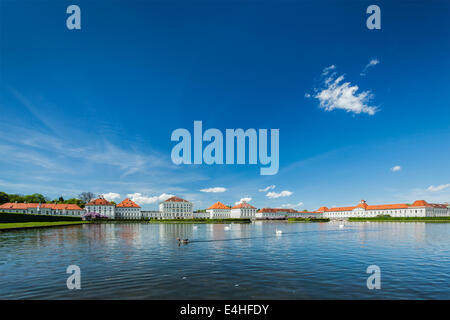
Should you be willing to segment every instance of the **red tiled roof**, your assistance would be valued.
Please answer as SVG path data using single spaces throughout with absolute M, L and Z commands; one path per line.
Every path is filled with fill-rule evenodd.
M 18 209 L 25 210 L 28 208 L 33 208 L 38 206 L 38 204 L 32 203 L 7 203 L 0 205 L 0 209 Z
M 427 201 L 423 200 L 417 200 L 410 206 L 413 207 L 426 207 L 443 208 L 447 208 L 448 204 L 436 204 L 428 203 Z
M 212 205 L 212 206 L 208 208 L 208 210 L 211 209 L 229 209 L 231 208 L 227 206 L 220 202 L 216 202 L 216 203 Z
M 232 207 L 232 209 L 247 208 L 256 209 L 256 208 L 249 204 L 245 202 L 243 202 L 239 204 Z
M 365 200 L 361 200 L 360 203 L 355 207 L 359 207 L 362 208 L 367 209 L 368 205 L 367 205 Z
M 135 208 L 140 208 L 140 206 L 138 205 L 133 201 L 128 198 L 126 198 L 120 203 L 115 207 Z
M 40 204 L 40 208 L 46 208 L 56 210 L 83 210 L 78 205 L 72 204 L 63 204 L 43 203 L 45 204 Z M 6 203 L 2 205 L 0 205 L 0 209 L 10 209 L 21 210 L 25 210 L 29 208 L 37 208 L 39 205 L 39 203 Z
M 166 202 L 188 202 L 188 201 L 178 197 L 174 196 L 166 200 L 164 201 Z
M 366 210 L 378 210 L 395 209 L 405 209 L 409 207 L 408 204 L 386 204 L 384 205 L 371 205 L 367 206 Z
M 414 207 L 424 206 L 428 206 L 428 203 L 424 200 L 417 200 L 411 205 Z
M 100 205 L 113 206 L 113 204 L 108 201 L 107 200 L 102 198 L 97 198 L 99 199 L 91 200 L 88 204 L 87 202 L 86 206 L 96 205 Z

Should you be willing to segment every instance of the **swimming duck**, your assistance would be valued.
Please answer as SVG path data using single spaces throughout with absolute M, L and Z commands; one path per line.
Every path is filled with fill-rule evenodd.
M 176 239 L 180 245 L 180 243 L 186 244 L 189 243 L 189 239 L 180 239 L 178 236 Z

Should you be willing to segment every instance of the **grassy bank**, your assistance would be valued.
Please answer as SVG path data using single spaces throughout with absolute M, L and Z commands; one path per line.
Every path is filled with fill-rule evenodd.
M 331 220 L 328 218 L 288 218 L 288 222 L 322 222 L 328 222 Z
M 18 213 L 10 213 L 0 212 L 0 223 L 17 223 L 22 222 L 20 223 L 31 222 L 51 222 L 72 221 L 82 221 L 82 217 L 69 216 L 47 215 L 34 214 Z
M 64 226 L 77 225 L 87 223 L 89 222 L 79 221 L 61 221 L 59 222 L 34 222 L 12 223 L 0 223 L 0 231 L 15 230 L 19 229 L 40 228 L 53 227 Z
M 374 217 L 372 218 L 348 218 L 348 221 L 355 222 L 373 221 L 374 222 L 427 222 L 444 223 L 442 222 L 450 223 L 450 217 Z

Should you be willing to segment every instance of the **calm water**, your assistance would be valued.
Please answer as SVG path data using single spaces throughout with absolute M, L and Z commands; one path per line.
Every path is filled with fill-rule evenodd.
M 224 224 L 199 224 L 196 229 L 191 224 L 112 224 L 90 225 L 8 232 L 0 232 L 0 299 L 268 299 L 450 299 L 450 224 L 418 223 L 349 223 L 341 230 L 338 223 L 254 223 L 250 224 L 233 224 L 230 231 L 224 230 Z M 68 290 L 66 286 L 66 267 L 73 263 L 81 268 L 81 290 Z M 373 263 L 381 268 L 381 290 L 368 290 L 366 286 L 366 268 Z M 179 247 L 174 239 L 178 236 L 193 239 L 192 243 Z M 275 235 L 275 228 L 285 231 L 280 237 Z

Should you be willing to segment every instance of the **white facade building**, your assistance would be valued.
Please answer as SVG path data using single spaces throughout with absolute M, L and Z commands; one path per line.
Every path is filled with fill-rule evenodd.
M 330 218 L 334 219 L 354 217 L 376 217 L 382 215 L 388 215 L 392 217 L 429 217 L 450 216 L 450 204 L 432 204 L 422 200 L 415 201 L 412 205 L 406 204 L 371 205 L 367 205 L 365 200 L 361 200 L 357 206 L 347 207 L 340 207 L 332 208 L 322 207 L 317 210 L 317 212 L 322 213 L 324 218 Z
M 141 208 L 141 207 L 134 202 L 128 198 L 124 200 L 116 206 L 115 213 L 115 218 L 118 219 L 142 219 Z
M 297 213 L 297 211 L 293 209 L 273 208 L 264 208 L 257 211 L 256 216 L 257 219 L 281 219 L 291 217 L 292 215 Z
M 294 209 L 280 208 L 264 208 L 257 211 L 256 216 L 257 219 L 274 219 L 297 218 L 321 218 L 323 214 L 315 212 L 298 211 Z
M 209 219 L 210 217 L 210 213 L 201 211 L 202 212 L 195 212 L 193 213 L 193 217 L 197 219 Z
M 249 218 L 251 219 L 256 218 L 256 213 L 257 209 L 251 205 L 246 202 L 243 202 L 231 208 L 231 218 Z
M 290 218 L 322 218 L 323 216 L 323 214 L 319 212 L 315 212 L 299 211 L 294 212 L 296 213 L 292 213 L 287 217 Z
M 212 219 L 223 219 L 230 218 L 231 216 L 231 208 L 227 206 L 220 202 L 217 202 L 210 207 L 205 211 L 207 212 L 206 217 Z
M 193 204 L 188 201 L 175 196 L 160 203 L 159 207 L 161 214 L 162 219 L 189 219 L 193 218 Z
M 0 206 L 0 212 L 23 213 L 34 214 L 51 215 L 74 216 L 81 216 L 86 212 L 77 205 L 73 204 L 60 204 L 46 203 L 42 204 L 38 203 L 6 203 L 1 205 Z
M 150 211 L 146 210 L 148 211 L 141 211 L 142 217 L 144 219 L 162 219 L 162 213 L 159 211 Z
M 107 217 L 111 219 L 115 219 L 115 205 L 111 203 L 105 199 L 101 196 L 97 199 L 93 200 L 86 204 L 85 209 L 87 213 L 97 213 Z

